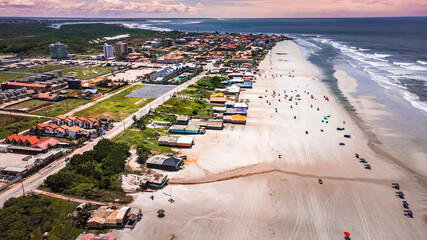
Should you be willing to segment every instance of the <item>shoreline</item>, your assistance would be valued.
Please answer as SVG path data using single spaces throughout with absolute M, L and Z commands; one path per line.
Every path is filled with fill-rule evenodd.
M 357 92 L 357 87 L 358 85 L 357 80 L 347 74 L 344 70 L 337 70 L 334 75 L 338 80 L 338 88 L 342 91 L 344 96 L 348 99 L 349 103 L 357 110 L 355 111 L 347 111 L 349 115 L 353 118 L 356 123 L 365 133 L 369 138 L 368 144 L 373 151 L 396 164 L 400 167 L 416 177 L 419 183 L 427 190 L 427 179 L 420 173 L 410 167 L 403 162 L 394 157 L 384 149 L 380 146 L 375 146 L 375 144 L 379 145 L 383 144 L 375 132 L 374 133 L 373 127 L 369 126 L 367 122 L 364 121 L 358 113 L 358 111 L 361 111 L 360 107 L 354 105 L 357 100 L 361 105 L 360 101 L 364 101 L 364 103 L 373 104 L 379 104 L 372 100 L 366 99 L 358 99 L 354 98 L 351 94 Z M 380 112 L 381 111 L 374 107 L 375 109 L 374 111 Z M 350 85 L 347 87 L 344 85 Z

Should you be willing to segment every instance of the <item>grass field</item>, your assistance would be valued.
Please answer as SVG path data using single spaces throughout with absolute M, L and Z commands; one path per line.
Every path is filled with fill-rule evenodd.
M 6 82 L 12 80 L 14 80 L 26 77 L 26 75 L 18 74 L 13 74 L 1 73 L 0 71 L 0 83 Z
M 9 107 L 7 108 L 14 109 L 31 108 L 37 107 L 47 103 L 49 103 L 49 101 L 38 100 L 36 99 L 31 99 L 31 100 L 19 103 Z
M 20 116 L 16 116 L 10 115 L 0 114 L 0 139 L 2 139 L 17 132 L 20 132 L 30 128 L 39 123 L 44 122 L 48 119 L 42 118 L 28 117 Z
M 174 151 L 169 147 L 163 146 L 159 146 L 155 132 L 156 130 L 161 133 L 165 131 L 168 127 L 152 129 L 153 128 L 148 128 L 143 131 L 141 131 L 138 129 L 130 127 L 115 137 L 114 136 L 113 141 L 120 143 L 126 143 L 129 147 L 134 146 L 144 146 L 152 151 L 159 152 L 163 152 L 170 153 Z
M 76 113 L 77 117 L 78 116 L 99 118 L 103 118 L 112 119 L 116 121 L 119 121 L 124 119 L 139 109 L 143 107 L 150 102 L 154 100 L 154 98 L 147 98 L 149 99 L 142 98 L 124 97 L 129 94 L 135 90 L 140 89 L 144 85 L 137 85 L 129 88 L 120 93 L 113 96 L 100 102 L 95 105 Z
M 100 75 L 105 74 L 112 72 L 113 68 L 111 67 L 105 67 L 95 66 L 93 67 L 85 67 L 67 70 L 66 70 L 62 72 L 62 76 L 69 76 L 84 79 L 89 79 Z
M 71 66 L 66 65 L 50 64 L 48 65 L 44 65 L 33 67 L 23 69 L 15 70 L 13 71 L 19 72 L 36 73 L 43 73 L 55 70 L 67 68 L 70 68 Z
M 53 117 L 64 114 L 79 106 L 83 105 L 90 102 L 90 100 L 80 99 L 66 99 L 64 100 L 59 102 L 54 104 L 55 105 L 48 106 L 37 110 L 30 113 L 32 114 L 44 116 Z

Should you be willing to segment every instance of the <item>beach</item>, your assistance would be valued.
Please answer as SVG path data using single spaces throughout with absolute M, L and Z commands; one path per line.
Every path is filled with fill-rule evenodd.
M 153 193 L 137 193 L 131 207 L 140 208 L 144 216 L 133 230 L 120 230 L 113 233 L 121 239 L 326 239 L 344 239 L 343 232 L 351 232 L 351 239 L 422 239 L 427 232 L 426 213 L 427 201 L 426 190 L 422 179 L 407 168 L 375 149 L 375 140 L 341 104 L 317 77 L 319 73 L 315 67 L 303 58 L 297 45 L 291 41 L 277 43 L 259 66 L 260 72 L 252 89 L 241 92 L 240 99 L 250 99 L 246 125 L 227 125 L 223 131 L 209 131 L 204 135 L 196 136 L 193 148 L 182 151 L 189 158 L 183 170 L 168 174 L 170 178 L 169 185 L 163 189 Z M 397 197 L 391 184 L 398 181 L 415 218 L 409 218 L 403 215 L 402 199 Z M 339 88 L 348 96 L 358 85 L 342 72 L 338 72 L 337 78 L 346 79 Z M 369 170 L 355 156 L 355 152 L 366 159 L 373 169 Z M 165 218 L 157 218 L 157 209 L 165 209 Z M 361 104 L 369 110 L 370 101 Z M 345 138 L 343 134 L 350 134 L 352 138 Z M 318 183 L 319 178 L 323 179 L 323 184 Z M 167 202 L 172 197 L 175 203 Z M 345 127 L 343 131 L 336 130 Z

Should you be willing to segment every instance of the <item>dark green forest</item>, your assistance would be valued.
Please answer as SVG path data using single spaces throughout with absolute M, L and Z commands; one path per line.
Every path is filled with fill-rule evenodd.
M 0 210 L 0 239 L 9 240 L 17 240 L 42 239 L 42 234 L 49 231 L 49 239 L 74 239 L 85 230 L 83 228 L 79 228 L 73 223 L 73 219 L 67 216 L 68 214 L 73 212 L 78 204 L 69 202 L 65 200 L 56 199 L 41 195 L 34 195 L 17 198 L 12 198 L 5 202 L 3 209 Z
M 128 148 L 125 144 L 115 143 L 107 139 L 102 139 L 94 146 L 93 150 L 84 152 L 83 154 L 74 155 L 67 166 L 54 175 L 49 176 L 45 181 L 45 186 L 54 192 L 78 196 L 90 199 L 94 199 L 104 201 L 113 201 L 117 198 L 123 201 L 130 200 L 126 198 L 120 198 L 124 196 L 119 178 L 125 169 L 125 159 L 129 156 Z
M 92 52 L 101 52 L 103 43 L 93 44 L 89 43 L 89 41 L 106 37 L 110 37 L 123 34 L 130 34 L 130 38 L 123 39 L 131 46 L 136 47 L 145 41 L 158 37 L 170 37 L 175 38 L 182 33 L 176 32 L 161 32 L 138 29 L 131 29 L 118 24 L 86 24 L 64 25 L 58 29 L 54 29 L 43 23 L 0 23 L 0 53 L 5 54 L 16 54 L 19 56 L 49 56 L 49 44 L 60 41 L 68 45 L 70 53 L 81 54 Z M 115 40 L 107 43 L 115 43 Z

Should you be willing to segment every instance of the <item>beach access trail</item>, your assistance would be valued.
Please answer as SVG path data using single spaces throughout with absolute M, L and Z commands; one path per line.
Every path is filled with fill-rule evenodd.
M 303 58 L 297 45 L 291 41 L 285 41 L 277 44 L 260 65 L 260 75 L 256 79 L 253 89 L 242 92 L 240 98 L 250 100 L 246 125 L 227 126 L 221 131 L 207 131 L 205 135 L 197 135 L 192 149 L 182 150 L 189 158 L 182 171 L 168 173 L 170 180 L 168 186 L 154 193 L 136 193 L 134 202 L 129 206 L 140 208 L 144 216 L 133 230 L 120 230 L 113 233 L 121 239 L 325 239 L 344 239 L 343 232 L 351 232 L 351 239 L 424 239 L 427 232 L 426 214 L 427 204 L 426 190 L 411 173 L 371 149 L 367 135 L 355 122 L 318 77 L 319 71 Z M 414 215 L 413 220 L 403 215 L 402 199 L 396 197 L 396 190 L 391 187 L 391 182 L 399 182 Z M 373 169 L 369 170 L 355 156 L 355 152 L 366 159 Z M 165 218 L 157 218 L 157 209 L 165 209 Z M 323 185 L 318 184 L 318 177 L 323 179 Z M 337 131 L 338 127 L 345 127 L 345 131 Z M 343 134 L 351 134 L 351 138 L 345 138 Z M 173 198 L 176 202 L 170 203 L 168 198 Z M 301 100 L 295 100 L 299 93 Z

